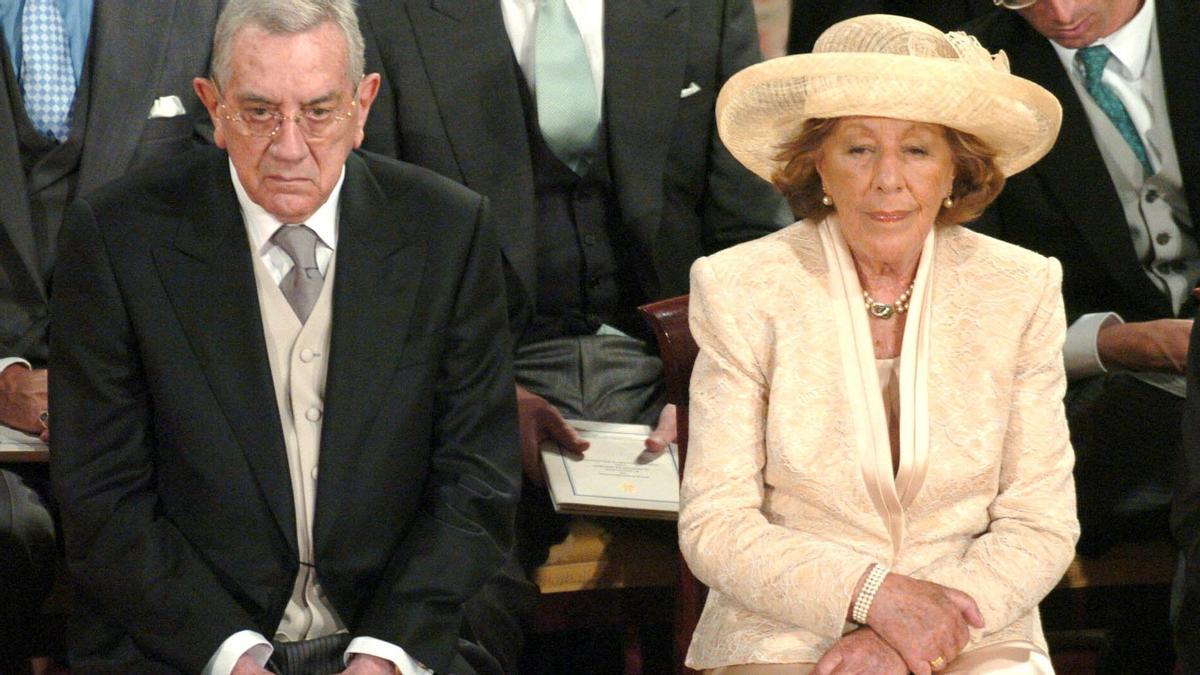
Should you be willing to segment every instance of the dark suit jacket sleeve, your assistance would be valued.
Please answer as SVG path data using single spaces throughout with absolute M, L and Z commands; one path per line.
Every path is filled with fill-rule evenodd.
M 1186 562 L 1183 581 L 1183 595 L 1175 625 L 1176 646 L 1185 664 L 1185 668 L 1200 668 L 1200 641 L 1196 637 L 1200 632 L 1200 331 L 1193 330 L 1189 351 L 1188 380 L 1188 395 L 1182 419 L 1182 447 L 1171 519 L 1172 531 Z
M 462 269 L 452 317 L 446 333 L 435 396 L 435 416 L 431 452 L 431 472 L 426 484 L 421 507 L 354 633 L 391 641 L 437 672 L 445 670 L 453 657 L 460 627 L 460 608 L 499 568 L 511 548 L 520 474 L 515 394 L 498 244 L 487 215 L 486 202 L 482 202 L 464 260 L 438 260 L 439 266 Z
M 730 154 L 721 141 L 714 125 L 711 139 L 707 192 L 703 207 L 705 253 L 711 253 L 734 244 L 750 240 L 777 230 L 782 225 L 791 221 L 785 203 L 772 186 L 746 169 Z M 729 0 L 725 2 L 720 51 L 718 81 L 720 85 L 737 72 L 761 60 L 757 37 L 757 27 L 751 3 L 747 0 Z
M 67 561 L 78 597 L 93 611 L 102 611 L 104 621 L 135 637 L 138 649 L 185 672 L 199 672 L 224 639 L 235 632 L 255 625 L 172 522 L 162 513 L 157 499 L 149 389 L 141 371 L 138 348 L 105 243 L 88 204 L 81 199 L 72 207 L 62 232 L 52 307 L 55 323 L 51 338 L 51 412 L 55 425 L 51 457 L 51 474 L 65 536 Z

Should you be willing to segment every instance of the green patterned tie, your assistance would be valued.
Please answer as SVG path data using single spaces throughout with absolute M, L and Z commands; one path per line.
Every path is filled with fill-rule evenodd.
M 1102 75 L 1108 61 L 1112 55 L 1110 50 L 1104 44 L 1078 49 L 1076 56 L 1084 70 L 1085 88 L 1097 104 L 1111 121 L 1132 150 L 1142 165 L 1146 176 L 1152 175 L 1153 171 L 1146 150 L 1126 108 L 1113 91 L 1102 82 Z
M 581 34 L 565 0 L 545 0 L 539 8 L 536 21 L 534 68 L 538 121 L 543 138 L 555 155 L 580 176 L 586 171 L 595 151 L 600 118 L 600 106 Z

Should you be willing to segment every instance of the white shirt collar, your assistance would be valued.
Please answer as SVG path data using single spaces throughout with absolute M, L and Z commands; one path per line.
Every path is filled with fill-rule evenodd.
M 1155 0 L 1146 0 L 1132 19 L 1111 34 L 1097 40 L 1089 46 L 1105 44 L 1123 68 L 1127 71 L 1129 80 L 1140 80 L 1148 62 L 1155 14 Z M 1068 49 L 1051 40 L 1051 44 L 1065 64 L 1074 64 L 1076 49 Z
M 263 256 L 273 244 L 269 239 L 283 223 L 256 203 L 251 200 L 239 178 L 230 159 L 229 167 L 232 180 L 253 250 Z M 336 250 L 337 230 L 337 218 L 339 211 L 340 193 L 345 177 L 344 165 L 330 196 L 304 224 L 314 231 L 323 243 L 332 250 Z

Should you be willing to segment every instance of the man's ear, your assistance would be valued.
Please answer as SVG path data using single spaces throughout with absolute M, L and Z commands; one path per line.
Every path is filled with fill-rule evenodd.
M 355 121 L 356 127 L 355 148 L 360 147 L 364 137 L 364 127 L 372 105 L 378 93 L 382 77 L 377 73 L 371 73 L 364 76 L 359 84 L 356 94 L 359 111 L 359 115 Z
M 216 146 L 222 149 L 226 148 L 226 141 L 224 137 L 224 121 L 219 114 L 219 108 L 220 102 L 217 88 L 214 82 L 207 78 L 198 77 L 193 79 L 193 87 L 197 95 L 209 114 L 214 127 L 214 142 Z

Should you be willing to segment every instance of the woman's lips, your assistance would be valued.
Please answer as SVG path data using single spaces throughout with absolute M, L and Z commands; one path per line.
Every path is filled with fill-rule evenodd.
M 908 216 L 911 211 L 903 210 L 899 210 L 895 211 L 873 211 L 868 214 L 872 219 L 882 222 L 897 222 L 902 220 Z

